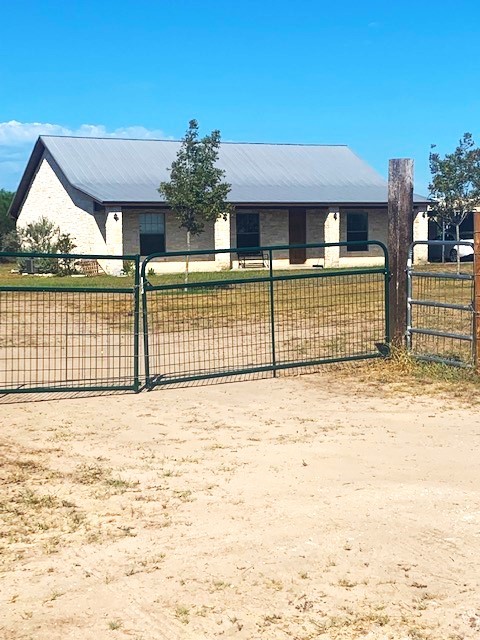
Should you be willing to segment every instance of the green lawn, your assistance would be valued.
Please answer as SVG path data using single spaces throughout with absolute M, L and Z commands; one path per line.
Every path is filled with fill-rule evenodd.
M 18 273 L 15 263 L 0 264 L 0 286 L 18 286 L 48 288 L 53 287 L 71 288 L 76 287 L 101 288 L 123 288 L 134 287 L 134 275 L 122 276 L 101 275 L 95 276 L 59 276 L 25 275 Z M 199 283 L 223 280 L 234 280 L 269 277 L 269 270 L 238 269 L 233 270 L 210 272 L 191 272 L 189 276 L 189 283 Z M 179 273 L 147 275 L 147 279 L 152 285 L 175 284 L 184 284 L 184 272 Z M 293 275 L 305 273 L 310 274 L 332 272 L 332 270 L 307 268 L 291 270 L 275 270 L 273 275 Z M 336 270 L 341 272 L 345 270 Z

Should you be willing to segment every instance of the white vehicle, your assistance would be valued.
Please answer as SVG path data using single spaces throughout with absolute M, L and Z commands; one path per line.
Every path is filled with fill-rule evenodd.
M 448 259 L 452 262 L 457 262 L 457 254 L 461 261 L 468 261 L 473 260 L 474 253 L 473 244 L 473 238 L 471 239 L 466 239 L 461 241 L 472 243 L 472 245 L 459 244 L 454 246 L 449 250 L 448 254 Z

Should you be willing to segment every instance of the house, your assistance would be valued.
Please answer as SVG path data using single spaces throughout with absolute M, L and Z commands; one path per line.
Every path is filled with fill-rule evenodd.
M 255 246 L 374 240 L 387 241 L 387 182 L 345 145 L 322 145 L 235 143 L 222 142 L 217 165 L 226 171 L 226 179 L 232 186 L 229 199 L 235 206 L 235 214 L 206 226 L 204 233 L 192 239 L 192 249 L 237 248 L 241 251 Z M 186 250 L 186 234 L 157 191 L 160 182 L 169 179 L 168 170 L 180 147 L 179 141 L 41 136 L 36 142 L 10 210 L 21 227 L 43 216 L 53 220 L 62 230 L 73 235 L 79 254 L 147 254 Z M 382 260 L 378 247 L 360 244 L 354 247 L 335 247 L 323 249 L 288 249 L 274 254 L 278 266 L 296 265 L 333 267 L 376 265 Z M 230 254 L 207 254 L 192 260 L 190 269 L 200 271 L 239 267 L 237 252 Z M 417 240 L 428 237 L 427 199 L 414 196 L 414 235 Z M 164 257 L 155 262 L 155 269 L 162 271 L 177 271 L 183 268 L 183 257 Z M 426 255 L 418 251 L 419 259 L 426 259 Z

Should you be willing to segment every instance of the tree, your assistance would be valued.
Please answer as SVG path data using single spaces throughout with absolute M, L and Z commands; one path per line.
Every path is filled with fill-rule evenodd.
M 12 192 L 0 189 L 0 250 L 8 250 L 9 248 L 7 240 L 15 228 L 15 222 L 8 214 L 8 210 L 15 194 Z
M 191 237 L 201 234 L 204 230 L 206 222 L 210 221 L 214 222 L 221 217 L 225 219 L 234 208 L 226 200 L 232 186 L 224 181 L 225 171 L 215 166 L 218 156 L 220 144 L 220 131 L 214 130 L 211 134 L 199 139 L 198 124 L 196 120 L 191 120 L 175 160 L 170 167 L 170 181 L 161 183 L 158 190 L 165 198 L 166 202 L 180 222 L 180 228 L 186 229 L 187 247 L 189 252 L 191 244 Z M 189 253 L 186 255 L 185 282 L 188 282 Z
M 472 134 L 465 132 L 454 152 L 441 158 L 440 154 L 430 151 L 429 162 L 432 178 L 429 188 L 431 198 L 435 200 L 435 217 L 448 225 L 454 225 L 456 229 L 456 241 L 460 240 L 460 225 L 469 213 L 480 205 L 480 149 L 475 146 Z M 457 271 L 460 272 L 460 264 L 459 253 L 457 250 Z M 436 145 L 432 145 L 430 149 L 434 149 Z

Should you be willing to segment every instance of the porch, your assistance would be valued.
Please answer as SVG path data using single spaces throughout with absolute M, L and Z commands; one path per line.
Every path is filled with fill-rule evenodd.
M 274 268 L 332 268 L 377 266 L 383 263 L 383 256 L 378 247 L 366 244 L 368 240 L 377 240 L 387 244 L 388 227 L 386 207 L 338 207 L 298 207 L 280 206 L 275 208 L 259 207 L 237 207 L 235 213 L 214 223 L 206 223 L 204 233 L 191 238 L 191 250 L 207 251 L 211 249 L 238 249 L 238 252 L 199 255 L 190 262 L 190 271 L 210 271 L 245 268 L 244 255 L 254 247 L 346 242 L 358 244 L 345 247 L 309 248 L 290 247 L 275 252 L 273 264 Z M 107 223 L 107 249 L 115 254 L 123 253 L 148 255 L 155 253 L 187 251 L 186 234 L 171 211 L 164 208 L 137 209 L 120 207 L 107 211 L 107 219 L 116 216 L 115 233 L 108 234 L 109 225 Z M 183 271 L 185 259 L 181 256 L 159 256 L 151 265 L 156 271 L 165 273 Z M 416 209 L 414 219 L 414 239 L 426 239 L 428 231 L 428 220 L 424 213 Z M 427 256 L 419 252 L 417 262 L 426 261 Z

